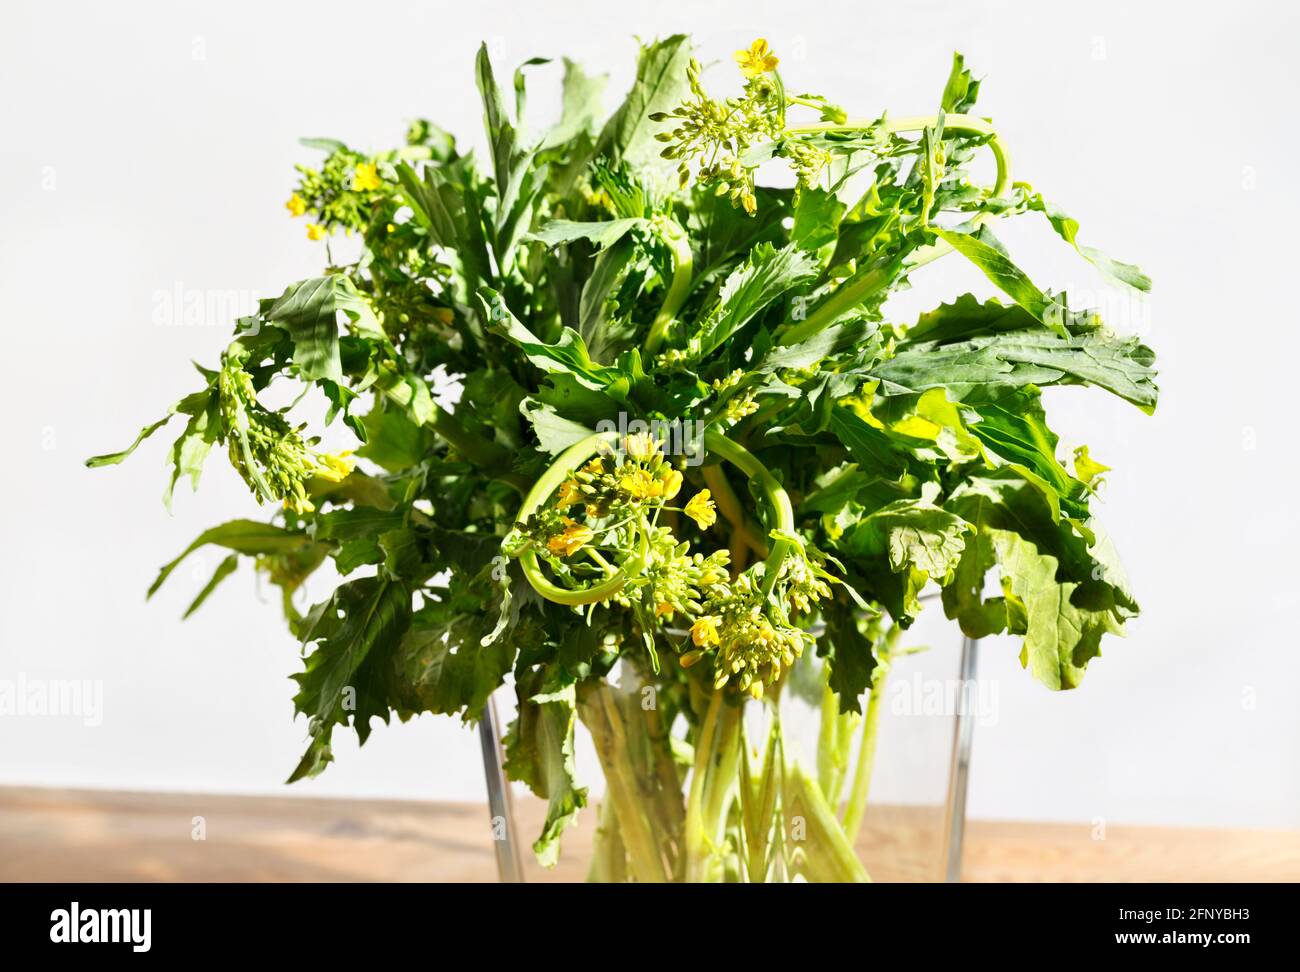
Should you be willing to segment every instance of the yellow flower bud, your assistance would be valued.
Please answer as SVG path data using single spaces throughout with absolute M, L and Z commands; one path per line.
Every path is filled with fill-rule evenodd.
M 659 453 L 659 444 L 649 433 L 637 433 L 626 437 L 624 444 L 627 455 L 638 462 L 646 462 Z
M 664 474 L 662 482 L 663 483 L 662 496 L 666 499 L 673 499 L 679 492 L 683 482 L 683 475 L 677 470 L 673 469 L 670 469 Z

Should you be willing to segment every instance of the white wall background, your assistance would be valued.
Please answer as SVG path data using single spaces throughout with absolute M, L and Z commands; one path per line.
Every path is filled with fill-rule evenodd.
M 193 385 L 186 359 L 212 362 L 228 335 L 229 317 L 318 268 L 322 253 L 283 212 L 302 135 L 329 135 L 374 148 L 399 140 L 410 117 L 426 114 L 473 143 L 483 141 L 471 66 L 478 39 L 488 38 L 501 64 L 564 53 L 611 74 L 610 106 L 630 81 L 635 35 L 691 30 L 707 57 L 723 60 L 755 35 L 770 38 L 791 84 L 828 93 L 861 114 L 931 110 L 956 48 L 987 78 L 980 104 L 1010 144 L 1016 171 L 1080 217 L 1084 240 L 1141 263 L 1157 282 L 1149 303 L 1101 293 L 1096 276 L 1036 223 L 999 230 L 1023 263 L 1042 280 L 1101 302 L 1117 325 L 1142 331 L 1160 354 L 1162 405 L 1153 419 L 1099 393 L 1055 395 L 1055 425 L 1114 468 L 1100 511 L 1125 554 L 1146 612 L 1126 641 L 1111 644 L 1078 692 L 1053 696 L 1019 670 L 1012 645 L 988 642 L 981 671 L 999 687 L 998 721 L 977 730 L 971 812 L 985 817 L 1300 826 L 1300 686 L 1296 399 L 1300 333 L 1290 297 L 1296 274 L 1297 15 L 1288 3 L 889 3 L 367 3 L 75 4 L 6 0 L 0 36 L 0 215 L 6 463 L 0 493 L 0 678 L 102 679 L 103 725 L 89 729 L 74 719 L 0 717 L 0 782 L 276 792 L 299 754 L 306 725 L 289 720 L 296 651 L 269 596 L 258 600 L 249 571 L 239 573 L 187 624 L 178 617 L 219 556 L 201 556 L 147 607 L 142 596 L 157 568 L 207 525 L 258 511 L 220 456 L 213 456 L 199 497 L 179 489 L 174 517 L 162 512 L 162 437 L 117 469 L 84 470 L 83 457 L 120 446 Z M 426 719 L 376 732 L 361 755 L 345 740 L 332 770 L 294 792 L 476 798 L 482 793 L 475 736 L 448 721 Z M 156 326 L 157 293 L 180 288 L 230 300 L 197 326 Z M 899 304 L 900 314 L 983 284 L 977 274 L 945 260 Z M 551 104 L 534 81 L 534 108 Z

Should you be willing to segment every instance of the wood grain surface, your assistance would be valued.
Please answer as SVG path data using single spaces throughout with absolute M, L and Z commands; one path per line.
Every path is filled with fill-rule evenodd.
M 495 862 L 486 810 L 482 805 L 385 800 L 356 800 L 0 787 L 0 881 L 427 881 L 478 882 L 495 880 Z M 1099 840 L 1089 824 L 971 821 L 968 827 L 963 873 L 966 881 L 1300 881 L 1300 832 L 1110 826 Z M 923 880 L 933 871 L 940 822 L 934 810 L 904 807 L 876 807 L 869 816 L 859 847 L 876 881 Z M 594 813 L 587 811 L 566 837 L 562 861 L 553 871 L 542 871 L 524 847 L 525 870 L 529 881 L 575 881 L 583 879 Z M 524 837 L 530 840 L 542 818 L 542 805 L 528 799 L 516 808 Z M 194 837 L 201 816 L 205 839 Z

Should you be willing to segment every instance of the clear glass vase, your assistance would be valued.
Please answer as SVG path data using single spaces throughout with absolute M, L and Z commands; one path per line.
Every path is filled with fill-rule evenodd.
M 627 665 L 579 694 L 578 715 L 592 742 L 605 787 L 585 811 L 596 823 L 569 831 L 563 851 L 569 875 L 576 858 L 584 858 L 586 879 L 599 882 L 939 881 L 959 879 L 971 729 L 988 705 L 973 677 L 977 643 L 963 638 L 935 604 L 907 631 L 895 631 L 877 642 L 878 663 L 871 693 L 861 700 L 861 713 L 838 713 L 823 664 L 809 652 L 777 694 L 740 705 L 720 693 L 693 701 L 692 720 L 680 715 L 680 706 L 660 705 L 653 690 Z M 490 712 L 481 725 L 500 880 L 521 881 L 529 839 L 515 821 L 495 742 L 496 722 Z M 590 783 L 594 767 L 584 764 L 581 775 Z

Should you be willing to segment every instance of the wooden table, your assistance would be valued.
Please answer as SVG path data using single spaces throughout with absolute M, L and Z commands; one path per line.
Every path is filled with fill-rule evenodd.
M 0 787 L 0 881 L 495 881 L 495 864 L 485 808 L 480 805 L 384 800 L 350 800 Z M 1102 839 L 1095 839 L 1091 825 L 973 821 L 968 825 L 964 872 L 967 881 L 1300 881 L 1300 832 L 1110 826 Z M 867 821 L 861 845 L 876 880 L 915 880 L 921 877 L 918 861 L 930 859 L 936 832 L 931 812 L 899 807 L 877 807 Z M 583 878 L 594 813 L 587 811 L 567 835 L 561 863 L 549 873 L 538 867 L 525 848 L 525 867 L 529 881 L 577 881 Z M 541 820 L 542 805 L 529 799 L 516 808 L 524 835 L 530 840 Z

